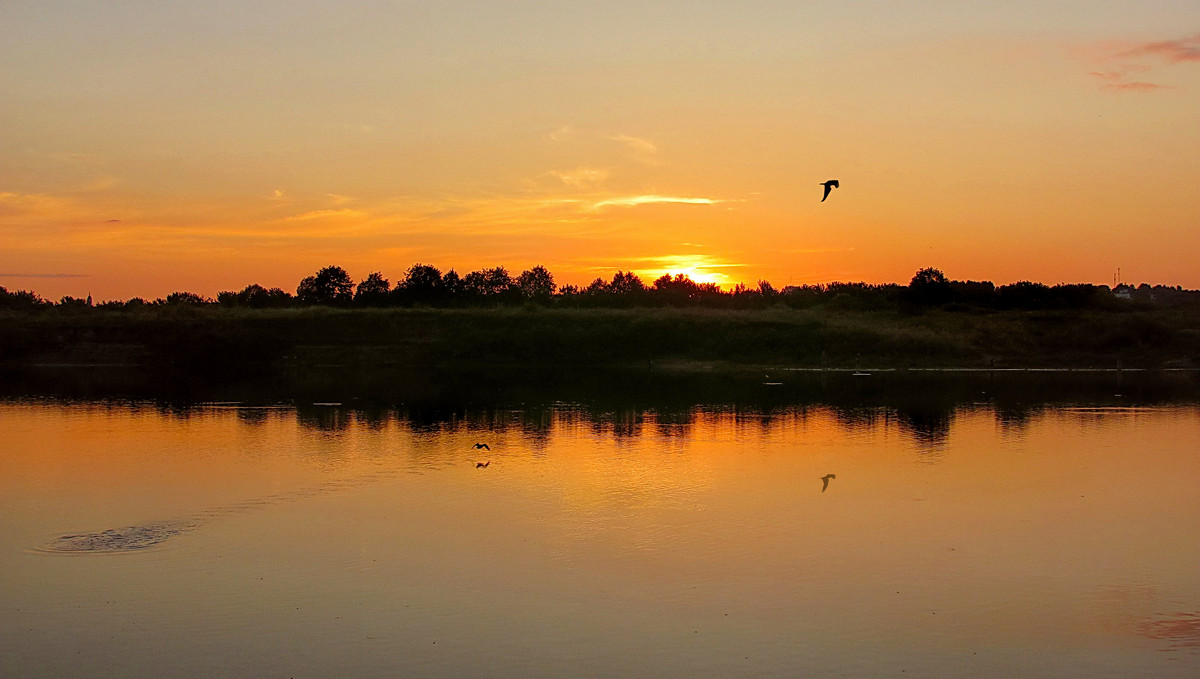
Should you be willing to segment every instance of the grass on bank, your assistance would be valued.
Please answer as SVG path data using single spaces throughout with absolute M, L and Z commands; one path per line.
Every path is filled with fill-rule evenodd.
M 0 314 L 0 363 L 80 363 L 162 365 L 203 369 L 249 365 L 462 365 L 496 363 L 626 364 L 673 361 L 816 367 L 1194 367 L 1200 354 L 1200 315 L 1188 309 L 1148 308 L 1125 311 L 999 311 L 930 309 L 923 312 L 788 308 L 780 305 L 751 311 L 696 308 L 568 309 L 529 306 L 457 309 L 404 308 L 344 309 L 321 307 L 260 310 L 161 305 L 132 311 L 82 310 Z

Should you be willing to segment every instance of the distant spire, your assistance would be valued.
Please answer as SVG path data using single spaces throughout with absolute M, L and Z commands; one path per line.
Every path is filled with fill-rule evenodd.
M 89 290 L 89 292 L 86 301 L 86 303 L 88 307 L 92 307 L 93 305 L 93 299 L 91 294 Z

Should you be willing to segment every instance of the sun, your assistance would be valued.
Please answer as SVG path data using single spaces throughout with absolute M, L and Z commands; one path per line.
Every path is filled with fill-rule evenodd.
M 727 275 L 719 272 L 706 269 L 702 267 L 671 267 L 640 270 L 635 272 L 649 285 L 662 276 L 667 275 L 673 277 L 679 274 L 683 274 L 696 283 L 706 284 L 711 283 L 721 286 L 732 285 L 734 281 Z
M 673 276 L 683 274 L 696 283 L 706 284 L 711 283 L 720 286 L 731 286 L 736 282 L 727 274 L 722 272 L 722 269 L 739 266 L 704 254 L 684 254 L 647 258 L 658 265 L 634 271 L 649 284 L 664 275 Z

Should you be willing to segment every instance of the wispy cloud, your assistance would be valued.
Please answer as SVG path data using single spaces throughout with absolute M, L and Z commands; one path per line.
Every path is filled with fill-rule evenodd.
M 1128 74 L 1117 71 L 1109 71 L 1103 72 L 1093 71 L 1087 76 L 1093 76 L 1104 80 L 1104 89 L 1118 92 L 1122 91 L 1149 92 L 1156 90 L 1174 90 L 1171 85 L 1160 85 L 1156 83 L 1149 83 L 1144 80 L 1128 80 Z
M 573 188 L 593 188 L 602 184 L 610 177 L 610 171 L 606 169 L 587 167 L 580 167 L 566 172 L 554 172 L 548 173 L 559 179 L 564 184 Z
M 845 252 L 855 251 L 855 247 L 819 247 L 817 248 L 802 248 L 782 249 L 777 251 L 784 254 L 821 254 Z
M 1193 62 L 1200 62 L 1200 32 L 1189 37 L 1173 40 L 1150 42 L 1144 43 L 1126 51 L 1123 56 L 1129 57 L 1152 56 L 1160 57 L 1168 63 Z
M 290 216 L 285 218 L 286 221 L 305 221 L 319 219 L 333 219 L 362 218 L 366 216 L 366 213 L 356 210 L 346 209 L 318 209 Z
M 689 197 L 667 196 L 650 194 L 642 195 L 617 197 L 600 200 L 591 204 L 592 209 L 597 210 L 610 206 L 625 207 L 633 207 L 650 204 L 676 203 L 682 204 L 710 205 L 725 202 L 721 200 L 699 197 Z
M 80 278 L 89 277 L 91 274 L 61 273 L 22 273 L 0 272 L 0 278 L 28 278 L 51 279 L 59 279 Z
M 549 139 L 556 142 L 560 142 L 573 135 L 577 132 L 574 127 L 570 125 L 564 125 L 551 132 L 547 135 Z
M 636 152 L 649 155 L 654 155 L 658 154 L 658 147 L 652 142 L 645 139 L 622 134 L 618 134 L 609 138 L 613 140 L 620 142 L 626 145 Z
M 1150 57 L 1170 65 L 1188 62 L 1200 63 L 1200 33 L 1192 36 L 1175 40 L 1145 42 L 1132 44 L 1128 42 L 1110 42 L 1089 46 L 1079 51 L 1100 68 L 1089 71 L 1088 75 L 1100 79 L 1104 89 L 1116 92 L 1139 92 L 1146 93 L 1177 88 L 1137 76 L 1152 72 L 1155 68 L 1141 61 Z

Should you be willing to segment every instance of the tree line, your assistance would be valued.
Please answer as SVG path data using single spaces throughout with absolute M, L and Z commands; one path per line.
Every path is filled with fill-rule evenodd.
M 504 267 L 485 268 L 462 276 L 452 269 L 444 273 L 432 265 L 414 264 L 395 285 L 380 272 L 373 272 L 357 283 L 342 266 L 327 266 L 300 281 L 294 294 L 280 288 L 251 284 L 239 291 L 222 291 L 214 299 L 183 290 L 152 301 L 139 298 L 93 304 L 93 300 L 64 296 L 56 304 L 26 290 L 11 292 L 0 285 L 0 307 L 14 310 L 55 308 L 124 310 L 161 306 L 217 306 L 223 308 L 271 309 L 322 306 L 345 308 L 422 307 L 447 308 L 535 305 L 571 308 L 605 307 L 610 308 L 685 306 L 746 309 L 780 305 L 793 308 L 828 307 L 863 311 L 901 308 L 998 309 L 1116 309 L 1136 305 L 1173 306 L 1200 302 L 1200 292 L 1174 286 L 1126 285 L 1060 284 L 1052 286 L 1026 281 L 997 286 L 987 281 L 949 280 L 941 270 L 929 267 L 917 271 L 907 286 L 897 284 L 835 283 L 784 287 L 780 290 L 764 279 L 752 287 L 740 283 L 727 291 L 712 283 L 698 283 L 685 274 L 665 274 L 648 284 L 633 272 L 619 271 L 607 280 L 599 276 L 586 286 L 557 285 L 552 274 L 544 266 L 535 266 L 513 277 Z

